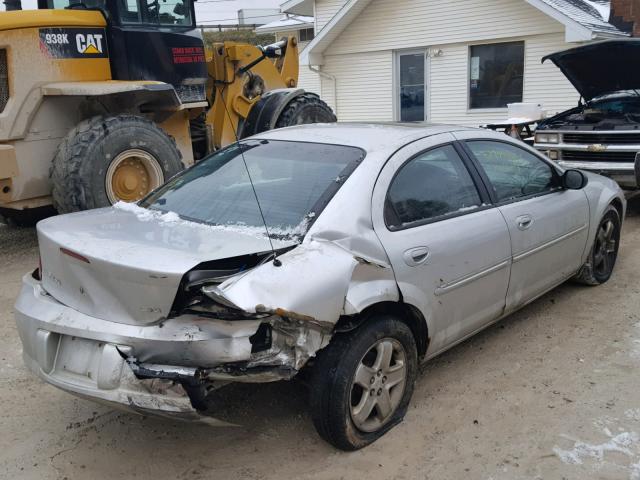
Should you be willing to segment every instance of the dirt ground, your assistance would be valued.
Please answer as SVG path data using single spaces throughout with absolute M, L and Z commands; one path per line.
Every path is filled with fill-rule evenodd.
M 167 479 L 331 479 L 352 478 L 383 479 L 579 479 L 592 478 L 640 480 L 640 200 L 633 200 L 625 226 L 617 268 L 609 284 L 594 288 L 565 284 L 514 315 L 424 366 L 406 420 L 375 444 L 359 452 L 345 453 L 334 450 L 317 438 L 306 409 L 306 391 L 298 382 L 236 388 L 226 398 L 243 427 L 221 429 L 123 413 L 66 394 L 39 381 L 22 366 L 21 347 L 13 320 L 13 305 L 23 274 L 38 265 L 34 230 L 0 226 L 0 477 L 8 479 Z

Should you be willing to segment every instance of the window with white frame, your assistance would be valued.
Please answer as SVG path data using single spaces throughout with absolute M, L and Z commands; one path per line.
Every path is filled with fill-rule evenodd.
M 469 53 L 469 109 L 495 108 L 506 108 L 508 103 L 522 102 L 523 96 L 524 52 L 524 41 L 497 43 L 470 46 Z

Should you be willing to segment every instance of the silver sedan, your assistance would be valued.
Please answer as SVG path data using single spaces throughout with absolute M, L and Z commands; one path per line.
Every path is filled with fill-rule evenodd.
M 310 410 L 320 436 L 338 448 L 350 450 L 370 444 L 403 419 L 414 388 L 419 365 L 525 305 L 571 277 L 592 286 L 606 282 L 615 266 L 626 202 L 620 188 L 608 178 L 575 170 L 563 170 L 525 145 L 498 133 L 460 127 L 377 124 L 337 124 L 295 127 L 261 134 L 220 150 L 174 178 L 140 202 L 55 217 L 37 224 L 42 266 L 25 277 L 15 310 L 26 364 L 45 381 L 74 394 L 141 412 L 213 420 L 208 393 L 233 382 L 267 382 L 292 378 L 305 369 L 310 377 Z

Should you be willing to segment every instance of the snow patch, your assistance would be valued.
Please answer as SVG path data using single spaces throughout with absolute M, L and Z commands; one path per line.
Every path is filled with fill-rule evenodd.
M 582 465 L 584 459 L 592 458 L 599 462 L 604 461 L 604 454 L 608 452 L 618 452 L 632 457 L 636 454 L 631 450 L 640 440 L 640 436 L 634 432 L 622 432 L 609 440 L 601 444 L 590 444 L 580 441 L 575 441 L 574 446 L 571 450 L 563 450 L 558 447 L 553 448 L 554 453 L 566 464 Z
M 583 2 L 591 7 L 597 11 L 602 20 L 608 22 L 610 14 L 610 2 L 600 2 L 592 0 L 583 0 Z
M 182 226 L 191 228 L 204 229 L 215 232 L 223 231 L 248 235 L 260 238 L 266 237 L 266 231 L 264 227 L 260 226 L 251 226 L 239 223 L 235 224 L 215 225 L 209 225 L 182 219 L 178 214 L 172 211 L 166 212 L 144 208 L 134 203 L 130 203 L 119 201 L 113 205 L 113 208 L 134 214 L 141 222 L 155 222 L 169 226 Z M 312 211 L 296 226 L 292 228 L 284 227 L 269 227 L 269 233 L 271 237 L 296 238 L 304 236 L 308 228 L 309 222 L 316 214 Z
M 478 205 L 472 205 L 470 206 L 462 207 L 457 210 L 457 212 L 465 212 L 473 210 L 480 208 L 480 206 Z
M 640 408 L 636 408 L 634 409 L 629 409 L 624 412 L 625 417 L 631 420 L 640 421 Z
M 628 464 L 613 463 L 609 459 L 609 465 L 614 465 L 625 470 L 629 473 L 629 480 L 640 480 L 640 435 L 632 431 L 623 431 L 614 436 L 608 428 L 604 428 L 603 432 L 609 439 L 605 442 L 598 444 L 592 444 L 566 436 L 564 437 L 574 441 L 573 448 L 564 450 L 556 446 L 552 450 L 564 464 L 575 465 L 582 465 L 587 461 L 591 461 L 593 470 L 598 470 L 608 463 L 604 456 L 609 453 L 615 453 L 624 455 L 630 458 Z M 625 416 L 640 414 L 640 409 L 626 411 Z

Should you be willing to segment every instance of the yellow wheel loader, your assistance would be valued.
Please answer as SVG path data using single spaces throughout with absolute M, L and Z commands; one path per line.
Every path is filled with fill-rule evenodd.
M 118 201 L 136 201 L 199 158 L 236 140 L 265 130 L 297 124 L 336 121 L 331 109 L 315 95 L 297 88 L 298 54 L 295 38 L 288 38 L 265 48 L 229 42 L 214 45 L 212 51 L 205 50 L 200 31 L 196 27 L 193 0 L 39 0 L 38 10 L 27 11 L 15 10 L 0 13 L 0 213 L 11 217 L 30 209 L 52 205 L 60 213 L 107 206 Z M 20 9 L 19 0 L 6 0 L 7 10 Z

